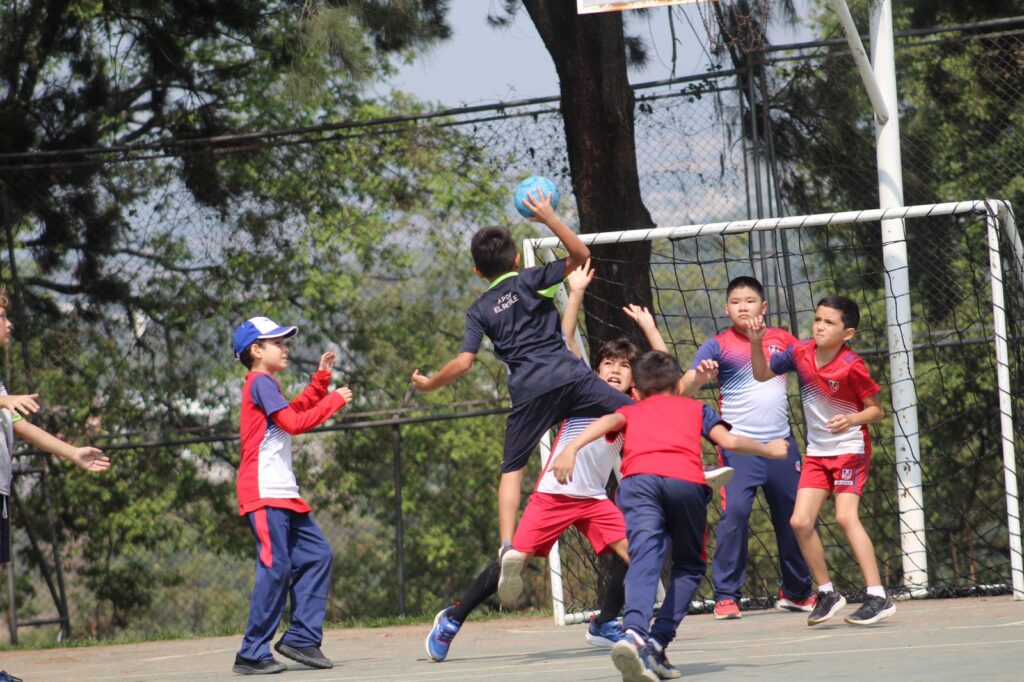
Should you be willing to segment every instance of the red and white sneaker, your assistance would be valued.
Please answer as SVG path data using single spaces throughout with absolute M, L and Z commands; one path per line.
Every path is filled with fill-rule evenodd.
M 780 610 L 794 612 L 812 612 L 816 603 L 816 595 L 812 593 L 809 597 L 801 600 L 788 598 L 783 591 L 780 590 L 775 607 Z
M 738 619 L 742 617 L 737 602 L 732 599 L 724 599 L 716 602 L 714 609 L 714 615 L 717 620 L 734 619 Z

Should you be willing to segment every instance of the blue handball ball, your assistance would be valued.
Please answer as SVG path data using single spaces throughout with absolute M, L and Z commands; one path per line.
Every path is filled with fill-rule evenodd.
M 553 181 L 543 176 L 530 176 L 521 182 L 514 193 L 514 203 L 517 210 L 524 218 L 533 218 L 533 214 L 523 202 L 531 192 L 538 197 L 550 194 L 552 207 L 557 208 L 560 196 L 557 188 Z

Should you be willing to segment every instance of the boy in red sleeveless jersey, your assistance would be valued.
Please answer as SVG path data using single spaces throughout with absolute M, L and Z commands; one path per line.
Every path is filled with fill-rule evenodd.
M 232 671 L 239 674 L 271 674 L 283 671 L 287 667 L 273 658 L 268 646 L 283 616 L 286 597 L 292 594 L 291 625 L 274 647 L 281 654 L 307 666 L 326 669 L 334 665 L 320 650 L 333 555 L 330 547 L 313 518 L 308 504 L 301 498 L 292 467 L 291 436 L 301 434 L 323 423 L 352 399 L 352 392 L 346 387 L 328 392 L 336 354 L 329 352 L 321 355 L 319 366 L 304 391 L 290 402 L 284 398 L 274 374 L 287 368 L 289 352 L 285 341 L 296 334 L 298 328 L 281 326 L 266 317 L 253 317 L 239 326 L 234 335 L 234 352 L 248 371 L 243 389 L 240 420 L 241 454 L 237 483 L 240 514 L 248 519 L 257 544 L 256 576 L 246 631 Z
M 767 381 L 780 374 L 794 370 L 798 375 L 807 426 L 807 452 L 801 476 L 791 524 L 818 590 L 814 609 L 808 618 L 808 625 L 815 625 L 830 619 L 846 604 L 846 599 L 831 584 L 822 544 L 815 525 L 824 502 L 834 495 L 837 520 L 851 546 L 865 580 L 867 595 L 861 607 L 844 620 L 850 624 L 869 625 L 895 614 L 895 607 L 883 588 L 872 542 L 859 518 L 859 502 L 867 481 L 870 464 L 871 446 L 867 425 L 881 420 L 884 414 L 879 397 L 880 388 L 872 379 L 864 361 L 846 345 L 854 335 L 860 320 L 859 307 L 850 299 L 835 294 L 822 298 L 816 307 L 812 339 L 797 342 L 766 360 L 761 342 L 766 330 L 763 316 L 750 320 L 748 336 L 751 342 L 754 377 L 759 381 Z

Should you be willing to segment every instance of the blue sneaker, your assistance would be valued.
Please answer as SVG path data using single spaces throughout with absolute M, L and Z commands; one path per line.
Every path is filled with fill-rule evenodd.
M 433 628 L 426 638 L 425 644 L 428 655 L 436 662 L 441 662 L 445 660 L 452 641 L 459 631 L 463 624 L 452 619 L 447 616 L 448 607 L 439 611 L 434 620 Z
M 651 654 L 648 647 L 633 631 L 627 631 L 623 638 L 612 647 L 612 661 L 621 674 L 623 682 L 659 682 L 659 676 L 649 667 L 648 660 Z
M 592 646 L 600 648 L 610 648 L 625 636 L 621 624 L 615 619 L 598 625 L 595 619 L 591 619 L 586 635 L 586 641 Z
M 653 638 L 648 641 L 647 645 L 642 653 L 645 656 L 648 667 L 661 679 L 676 679 L 682 677 L 682 672 L 668 661 L 664 648 Z
M 18 678 L 5 671 L 0 671 L 0 682 L 23 682 L 21 678 Z

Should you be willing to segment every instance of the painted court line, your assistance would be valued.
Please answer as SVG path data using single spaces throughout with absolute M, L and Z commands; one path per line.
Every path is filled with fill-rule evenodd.
M 1024 643 L 1024 639 L 1016 639 L 1014 640 L 961 642 L 938 644 L 917 644 L 861 649 L 852 649 L 820 651 L 791 652 L 783 654 L 765 654 L 748 656 L 751 658 L 789 658 L 799 656 L 830 656 L 835 655 L 895 651 L 908 651 L 926 649 L 937 649 L 988 646 L 1006 644 L 1019 644 Z
M 222 653 L 232 651 L 235 649 L 233 648 L 228 648 L 205 651 L 192 652 L 184 654 L 164 656 L 151 658 L 142 659 L 143 662 L 148 662 L 168 660 L 183 658 L 191 658 L 197 656 Z

